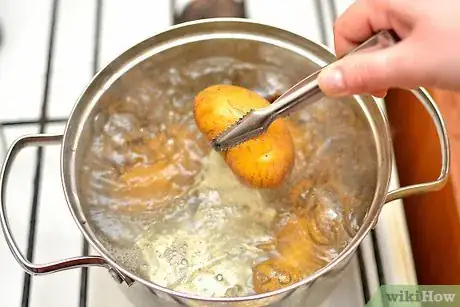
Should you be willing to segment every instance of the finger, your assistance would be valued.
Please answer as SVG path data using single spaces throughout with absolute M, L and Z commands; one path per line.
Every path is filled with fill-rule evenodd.
M 318 77 L 318 83 L 322 90 L 329 96 L 340 96 L 367 93 L 375 93 L 387 88 L 396 87 L 412 87 L 416 86 L 422 76 L 415 72 L 418 70 L 416 60 L 414 59 L 410 40 L 407 40 L 388 48 L 375 51 L 350 55 L 328 66 L 322 71 Z
M 334 25 L 334 42 L 337 56 L 342 56 L 358 45 L 358 44 L 371 36 L 374 30 L 371 24 L 371 20 L 375 19 L 375 15 L 378 15 L 373 8 L 372 1 L 358 0 L 351 5 L 336 21 Z
M 380 30 L 389 29 L 393 29 L 403 38 L 410 29 L 408 25 L 414 16 L 414 9 L 410 7 L 412 1 L 404 0 L 358 0 L 348 8 L 337 20 L 334 25 L 334 39 L 336 54 L 340 57 L 342 56 Z

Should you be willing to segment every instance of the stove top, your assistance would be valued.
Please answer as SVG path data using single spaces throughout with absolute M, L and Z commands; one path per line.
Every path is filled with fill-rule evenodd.
M 0 51 L 0 138 L 3 157 L 8 146 L 20 135 L 43 132 L 56 133 L 63 132 L 66 119 L 80 93 L 96 71 L 132 45 L 170 26 L 174 21 L 173 6 L 169 0 L 137 0 L 134 5 L 132 1 L 74 0 L 3 0 L 0 4 L 0 19 L 2 26 L 2 45 Z M 36 264 L 83 254 L 94 254 L 83 239 L 68 211 L 61 186 L 59 168 L 59 146 L 41 149 L 27 148 L 20 153 L 14 164 L 8 187 L 7 206 L 11 226 L 24 254 Z M 382 284 L 416 284 L 413 262 L 401 201 L 394 201 L 383 208 L 378 226 L 365 240 L 344 273 L 344 277 L 321 307 L 335 306 L 348 307 L 363 306 Z M 11 254 L 2 237 L 0 243 L 0 271 L 8 283 L 2 286 L 2 306 L 67 307 L 128 307 L 132 306 L 118 290 L 117 285 L 105 269 L 95 268 L 66 271 L 45 276 L 32 277 L 24 273 Z M 246 17 L 287 29 L 330 47 L 333 43 L 332 24 L 335 18 L 351 4 L 353 0 L 287 0 L 281 1 L 245 0 Z M 390 188 L 398 187 L 397 172 L 394 171 Z

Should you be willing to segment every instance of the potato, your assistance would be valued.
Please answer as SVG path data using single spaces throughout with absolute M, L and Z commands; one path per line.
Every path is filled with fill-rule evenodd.
M 201 136 L 199 131 L 190 131 L 186 125 L 170 124 L 164 131 L 160 131 L 153 137 L 131 145 L 130 154 L 137 154 L 140 158 L 138 162 L 131 165 L 124 166 L 119 170 L 120 174 L 116 180 L 116 187 L 111 190 L 112 197 L 122 200 L 125 205 L 115 208 L 119 211 L 135 212 L 144 210 L 148 207 L 163 207 L 182 195 L 194 184 L 195 176 L 201 171 L 202 165 L 201 159 L 208 153 L 207 142 L 203 138 L 196 140 Z
M 355 208 L 359 206 L 360 202 L 349 192 L 345 189 L 344 185 L 332 178 L 325 177 L 320 181 L 315 181 L 308 179 L 300 179 L 290 190 L 289 194 L 292 208 L 297 216 L 308 216 L 308 221 L 307 230 L 313 242 L 318 245 L 336 247 L 340 246 L 349 239 L 350 234 L 356 231 L 351 225 L 347 225 L 347 215 Z
M 254 291 L 257 293 L 263 293 L 273 291 L 288 286 L 301 280 L 302 278 L 302 273 L 296 268 L 291 266 L 285 261 L 281 258 L 277 257 L 274 257 L 261 262 L 254 267 L 253 272 L 253 277 Z
M 168 172 L 168 168 L 169 164 L 164 160 L 162 160 L 157 163 L 150 165 L 138 165 L 134 166 L 128 170 L 120 176 L 121 181 L 125 184 L 125 190 L 137 190 L 138 192 L 134 194 L 143 195 L 145 192 L 148 193 L 154 188 L 159 187 L 158 191 L 165 193 L 165 188 L 169 188 L 171 184 L 167 177 L 163 175 Z M 148 191 L 143 191 L 145 189 Z
M 223 152 L 222 156 L 233 172 L 242 182 L 251 187 L 258 188 L 273 188 L 279 186 L 291 171 L 294 163 L 294 144 L 287 123 L 285 119 L 277 119 L 272 123 L 264 134 L 240 144 Z M 268 101 L 254 92 L 241 87 L 230 85 L 215 85 L 202 90 L 196 97 L 194 103 L 194 115 L 197 126 L 209 142 L 232 125 L 238 120 L 253 109 L 259 109 L 269 105 Z
M 116 211 L 144 211 L 148 204 L 162 205 L 166 204 L 171 200 L 179 196 L 183 193 L 183 189 L 174 183 L 170 178 L 179 172 L 170 161 L 162 160 L 150 165 L 137 164 L 127 169 L 117 180 L 118 187 L 112 191 L 112 195 L 117 198 L 127 201 L 125 206 L 118 207 Z
M 268 259 L 253 266 L 253 281 L 255 293 L 262 293 L 279 289 L 290 285 L 299 281 L 327 264 L 327 263 L 316 256 L 315 249 L 315 245 L 310 235 L 309 230 L 311 220 L 296 210 L 287 219 L 276 231 L 275 238 L 275 255 Z
M 277 249 L 280 254 L 290 266 L 298 268 L 303 274 L 311 274 L 326 263 L 317 258 L 316 247 L 312 239 L 310 230 L 313 220 L 300 212 L 296 210 L 288 219 L 281 229 L 276 233 Z

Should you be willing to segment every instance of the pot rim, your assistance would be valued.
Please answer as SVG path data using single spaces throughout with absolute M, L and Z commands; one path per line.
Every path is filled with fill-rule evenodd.
M 110 266 L 122 274 L 148 287 L 185 299 L 207 302 L 239 302 L 265 299 L 279 295 L 287 295 L 294 290 L 307 285 L 324 276 L 340 264 L 348 261 L 359 245 L 373 227 L 377 221 L 388 191 L 392 166 L 391 143 L 389 126 L 384 112 L 372 96 L 366 97 L 358 95 L 352 96 L 358 102 L 371 98 L 375 103 L 385 129 L 377 131 L 373 120 L 367 115 L 368 122 L 371 127 L 375 144 L 377 168 L 376 186 L 372 202 L 357 233 L 337 257 L 319 270 L 298 282 L 291 285 L 274 291 L 258 294 L 235 297 L 206 297 L 174 290 L 151 282 L 139 276 L 122 266 L 97 239 L 86 221 L 76 192 L 77 188 L 74 163 L 77 142 L 84 123 L 80 119 L 88 116 L 89 110 L 80 111 L 81 103 L 85 96 L 92 92 L 96 93 L 91 100 L 93 105 L 101 97 L 105 89 L 95 88 L 99 84 L 112 83 L 127 71 L 151 55 L 170 48 L 166 46 L 177 39 L 165 39 L 164 37 L 181 30 L 196 26 L 209 24 L 234 23 L 242 25 L 253 26 L 276 32 L 281 36 L 277 38 L 278 45 L 290 45 L 289 50 L 294 52 L 296 48 L 303 49 L 294 43 L 285 43 L 290 39 L 308 45 L 323 53 L 317 60 L 327 63 L 331 62 L 327 58 L 334 59 L 335 55 L 333 51 L 323 44 L 298 35 L 285 29 L 252 20 L 240 18 L 227 18 L 212 18 L 187 22 L 170 27 L 130 47 L 100 70 L 91 80 L 78 99 L 71 112 L 65 128 L 61 150 L 61 179 L 67 204 L 74 220 L 85 238 L 91 245 L 107 262 Z M 134 50 L 141 49 L 150 44 L 155 45 L 150 48 L 156 52 L 145 50 L 141 52 Z M 131 56 L 132 52 L 138 54 L 138 58 L 133 65 Z M 188 37 L 177 38 L 178 42 Z M 276 40 L 272 37 L 270 41 Z

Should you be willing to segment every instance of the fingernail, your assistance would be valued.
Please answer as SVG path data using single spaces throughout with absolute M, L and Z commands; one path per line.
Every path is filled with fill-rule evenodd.
M 371 94 L 375 97 L 380 98 L 382 99 L 386 97 L 387 93 L 387 91 L 385 90 L 381 90 L 383 91 L 377 91 Z
M 340 69 L 334 67 L 325 68 L 320 74 L 319 79 L 319 84 L 323 91 L 330 95 L 342 95 L 346 94 L 346 90 L 343 75 Z

